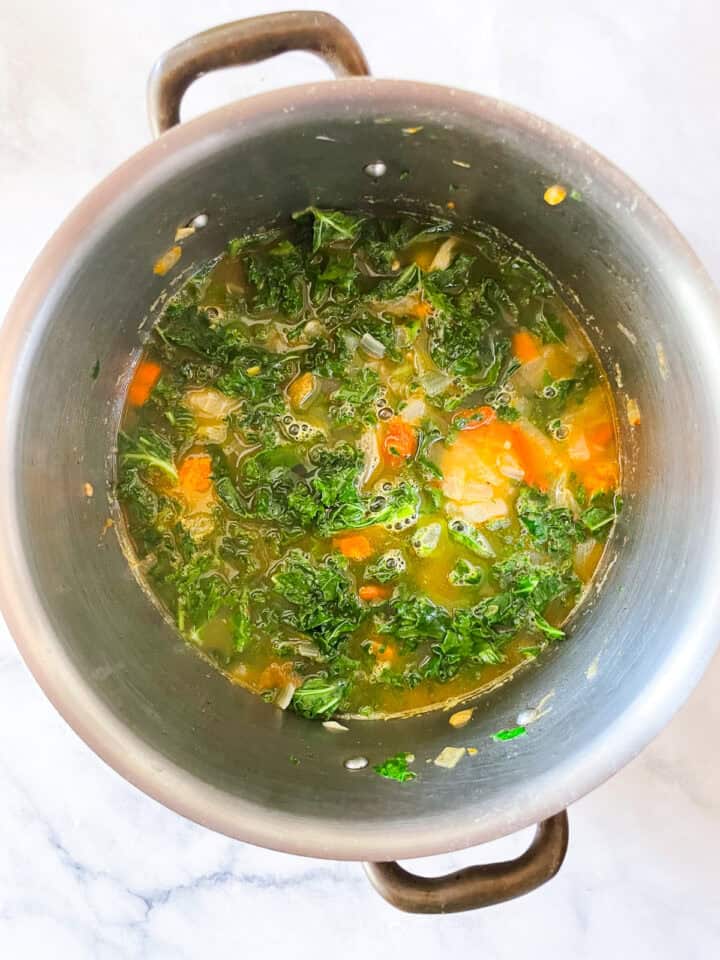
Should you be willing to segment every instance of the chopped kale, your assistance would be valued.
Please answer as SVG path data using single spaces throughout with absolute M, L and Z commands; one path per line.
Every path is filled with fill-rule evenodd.
M 315 562 L 305 553 L 299 550 L 293 550 L 288 553 L 271 578 L 275 591 L 291 605 L 282 615 L 285 622 L 311 637 L 325 655 L 336 653 L 344 638 L 356 629 L 363 617 L 363 610 L 358 602 L 343 558 L 331 555 L 321 562 Z
M 387 759 L 382 763 L 374 766 L 373 770 L 382 777 L 400 782 L 408 782 L 416 779 L 416 774 L 408 768 L 408 763 L 413 759 L 411 754 L 404 752 Z
M 322 677 L 313 677 L 304 681 L 302 685 L 295 690 L 291 703 L 292 708 L 301 716 L 307 719 L 325 720 L 332 716 L 338 709 L 342 702 L 348 685 L 347 681 L 338 679 L 332 680 Z

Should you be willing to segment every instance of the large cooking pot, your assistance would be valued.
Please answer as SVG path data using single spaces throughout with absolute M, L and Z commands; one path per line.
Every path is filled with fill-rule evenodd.
M 438 86 L 368 78 L 364 57 L 349 32 L 331 16 L 308 12 L 280 14 L 232 24 L 193 38 L 161 58 L 150 83 L 150 111 L 156 140 L 113 173 L 70 216 L 41 254 L 13 304 L 4 328 L 0 369 L 0 503 L 2 607 L 26 663 L 59 711 L 96 752 L 137 787 L 189 818 L 240 840 L 298 854 L 370 861 L 367 872 L 381 893 L 402 909 L 427 912 L 465 909 L 506 899 L 540 884 L 559 869 L 567 842 L 566 806 L 608 778 L 647 744 L 685 699 L 713 653 L 720 614 L 720 516 L 715 477 L 720 456 L 720 308 L 708 277 L 682 237 L 637 186 L 582 142 L 535 117 L 493 99 Z M 578 297 L 588 312 L 589 333 L 612 376 L 620 417 L 626 507 L 591 595 L 572 619 L 568 639 L 478 702 L 472 726 L 455 731 L 443 711 L 392 722 L 352 722 L 348 733 L 333 734 L 230 684 L 183 643 L 135 581 L 109 518 L 114 439 L 122 390 L 161 297 L 185 270 L 222 250 L 229 238 L 313 204 L 345 208 L 399 209 L 446 215 L 449 197 L 458 221 L 491 223 L 536 254 Z M 181 96 L 194 77 L 216 67 L 256 60 L 291 49 L 314 50 L 346 78 L 255 96 L 176 127 Z M 517 862 L 479 866 L 447 878 L 416 878 L 390 861 L 449 851 L 496 838 L 534 823 L 540 824 L 533 844 Z M 371 765 L 401 750 L 416 753 L 417 781 L 404 786 L 343 766 L 350 757 L 367 757 Z M 173 243 L 176 229 L 202 214 L 176 268 L 162 279 L 152 265 Z M 450 771 L 425 762 L 446 746 L 473 744 L 479 752 Z M 502 743 L 490 736 L 542 704 L 524 738 Z M 543 202 L 544 189 L 555 182 L 567 186 L 569 199 L 554 208 Z M 628 397 L 638 405 L 641 424 L 628 422 Z

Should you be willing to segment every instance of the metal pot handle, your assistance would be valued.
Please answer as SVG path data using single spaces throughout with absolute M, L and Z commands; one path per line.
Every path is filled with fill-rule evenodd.
M 468 867 L 440 877 L 422 877 L 408 872 L 395 861 L 364 864 L 367 876 L 378 893 L 393 906 L 406 912 L 428 914 L 459 912 L 494 905 L 531 892 L 555 876 L 562 864 L 567 851 L 569 833 L 567 812 L 563 811 L 539 823 L 530 847 L 516 860 Z
M 314 10 L 269 14 L 228 23 L 190 37 L 163 54 L 154 65 L 148 81 L 147 105 L 152 135 L 157 137 L 180 122 L 180 105 L 184 94 L 193 81 L 208 72 L 226 67 L 254 63 L 292 50 L 304 50 L 320 56 L 332 69 L 336 77 L 369 75 L 369 67 L 360 46 L 348 28 L 332 15 Z

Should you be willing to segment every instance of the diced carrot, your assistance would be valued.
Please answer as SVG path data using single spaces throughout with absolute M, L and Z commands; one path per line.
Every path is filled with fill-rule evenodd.
M 603 421 L 587 433 L 588 438 L 592 444 L 602 447 L 606 447 L 613 438 L 613 431 L 612 424 L 608 421 Z
M 512 342 L 513 352 L 517 359 L 522 363 L 527 363 L 539 357 L 540 352 L 536 337 L 526 330 L 519 330 L 513 335 Z
M 473 430 L 483 426 L 486 426 L 493 422 L 496 418 L 495 410 L 489 406 L 482 406 L 473 410 L 466 410 L 460 411 L 453 416 L 453 421 L 459 425 L 460 430 Z
M 153 361 L 143 361 L 137 366 L 128 390 L 128 401 L 131 406 L 143 406 L 149 399 L 153 389 L 160 377 L 161 373 L 161 366 L 157 363 Z
M 163 254 L 155 263 L 153 267 L 153 272 L 159 276 L 164 276 L 178 261 L 182 254 L 182 249 L 179 245 L 175 245 Z
M 298 409 L 306 405 L 309 400 L 315 392 L 316 384 L 316 380 L 314 376 L 311 372 L 305 372 L 299 376 L 288 386 L 287 391 L 291 404 Z
M 410 315 L 420 319 L 426 319 L 432 312 L 432 307 L 426 300 L 419 300 L 412 308 L 409 312 Z
M 187 495 L 191 495 L 208 492 L 212 485 L 212 459 L 206 454 L 188 456 L 180 466 L 178 472 L 179 488 Z
M 512 437 L 511 443 L 514 451 L 520 460 L 524 473 L 524 482 L 545 491 L 548 487 L 548 473 L 552 468 L 552 464 L 548 462 L 547 453 L 537 441 L 518 425 L 512 424 L 510 430 Z
M 293 668 L 293 663 L 290 661 L 273 661 L 261 672 L 257 678 L 257 688 L 260 690 L 272 689 L 282 687 L 291 682 L 297 680 Z
M 367 537 L 361 534 L 355 534 L 337 538 L 333 541 L 333 545 L 337 549 L 347 558 L 356 561 L 366 560 L 372 555 L 373 551 L 371 544 Z
M 358 593 L 359 598 L 367 601 L 376 600 L 383 600 L 388 598 L 391 594 L 391 588 L 375 584 L 365 584 L 359 588 Z
M 383 432 L 381 448 L 384 459 L 387 465 L 396 468 L 401 467 L 407 459 L 414 455 L 417 449 L 417 434 L 413 427 L 400 417 L 394 417 L 386 423 Z
M 395 659 L 397 655 L 397 651 L 395 646 L 386 641 L 374 640 L 369 643 L 369 651 L 379 662 L 389 662 Z

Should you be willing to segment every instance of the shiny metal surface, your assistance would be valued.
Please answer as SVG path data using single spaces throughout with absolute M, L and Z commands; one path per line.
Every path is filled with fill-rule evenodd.
M 172 130 L 119 168 L 84 201 L 45 248 L 9 312 L 0 362 L 0 521 L 6 546 L 0 558 L 2 608 L 23 655 L 43 688 L 72 726 L 106 761 L 146 792 L 187 816 L 235 838 L 313 856 L 384 860 L 425 855 L 482 842 L 548 818 L 608 777 L 646 744 L 690 692 L 714 649 L 720 602 L 713 579 L 720 560 L 720 515 L 714 487 L 720 452 L 720 309 L 711 283 L 681 237 L 636 186 L 585 145 L 531 115 L 477 95 L 406 82 L 354 79 L 282 90 L 233 105 Z M 577 293 L 593 318 L 589 329 L 610 372 L 619 366 L 618 406 L 623 415 L 626 395 L 638 401 L 643 423 L 633 429 L 622 414 L 626 506 L 597 590 L 574 618 L 568 640 L 479 703 L 472 727 L 455 731 L 442 712 L 389 723 L 355 723 L 341 736 L 278 710 L 225 681 L 183 644 L 136 585 L 112 530 L 103 532 L 118 395 L 142 341 L 141 319 L 178 273 L 218 252 L 233 234 L 279 219 L 308 204 L 445 213 L 451 183 L 459 220 L 490 222 L 529 248 Z M 350 756 L 368 756 L 371 765 L 402 749 L 416 753 L 419 777 L 408 786 L 342 766 Z M 160 279 L 151 265 L 173 242 L 175 227 L 207 212 L 207 228 L 187 241 L 174 275 Z M 490 736 L 547 696 L 546 711 L 520 740 L 497 743 Z M 479 752 L 450 771 L 423 762 L 445 747 L 472 743 Z M 556 181 L 577 188 L 583 199 L 550 208 L 541 199 L 546 186 Z M 389 171 L 374 183 L 362 171 L 380 157 Z M 95 498 L 84 497 L 83 483 L 94 484 Z M 407 137 L 401 129 L 417 125 L 423 132 Z
M 395 862 L 380 862 L 365 864 L 365 871 L 376 891 L 395 907 L 406 912 L 432 914 L 466 911 L 494 905 L 529 893 L 554 877 L 562 865 L 567 851 L 569 831 L 567 814 L 564 810 L 539 824 L 532 842 L 526 851 L 514 860 L 467 867 L 445 876 L 426 877 L 411 873 Z

